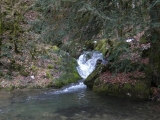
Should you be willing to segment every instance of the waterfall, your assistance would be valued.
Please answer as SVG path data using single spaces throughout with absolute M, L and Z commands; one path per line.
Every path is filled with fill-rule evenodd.
M 77 60 L 78 65 L 77 70 L 79 74 L 83 79 L 87 78 L 88 75 L 92 73 L 96 66 L 97 60 L 101 60 L 104 65 L 105 63 L 106 65 L 107 61 L 103 60 L 103 56 L 102 53 L 97 52 L 93 51 L 95 52 L 85 52 L 81 55 L 80 56 Z M 83 84 L 83 80 L 81 80 L 76 83 L 74 83 L 70 85 L 63 87 L 62 89 L 55 92 L 54 93 L 54 94 L 58 94 L 67 93 L 73 92 L 86 89 L 86 85 Z
M 80 56 L 77 61 L 77 62 L 79 66 L 78 65 L 77 70 L 79 74 L 83 79 L 87 78 L 88 75 L 92 73 L 96 66 L 97 60 L 102 60 L 100 61 L 105 62 L 103 59 L 103 57 L 102 53 L 100 53 L 96 51 L 97 52 L 93 51 L 95 52 L 85 52 L 81 55 Z

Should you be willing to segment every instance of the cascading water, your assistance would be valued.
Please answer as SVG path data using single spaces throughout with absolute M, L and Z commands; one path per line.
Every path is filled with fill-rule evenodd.
M 77 62 L 79 66 L 78 65 L 77 70 L 80 76 L 84 79 L 88 77 L 88 75 L 92 73 L 96 66 L 97 60 L 105 61 L 103 60 L 103 56 L 102 53 L 97 52 L 93 51 L 95 52 L 85 52 L 84 54 L 80 55 L 79 60 L 78 58 Z
M 63 87 L 62 89 L 55 92 L 53 92 L 53 94 L 57 94 L 66 93 L 77 92 L 75 91 L 83 90 L 87 88 L 86 85 L 84 85 L 82 80 L 81 79 L 78 83 L 74 83 L 68 86 Z
M 83 84 L 83 81 L 84 79 L 88 77 L 88 75 L 92 73 L 96 66 L 97 60 L 101 60 L 104 64 L 105 60 L 104 62 L 102 53 L 95 51 L 91 52 L 85 52 L 81 55 L 80 56 L 77 60 L 78 65 L 77 70 L 79 74 L 83 79 L 82 81 L 81 79 L 78 83 L 74 83 L 68 86 L 66 86 L 60 90 L 59 90 L 55 92 L 54 93 L 54 94 L 58 94 L 72 92 L 79 91 L 81 89 L 86 89 L 86 85 Z

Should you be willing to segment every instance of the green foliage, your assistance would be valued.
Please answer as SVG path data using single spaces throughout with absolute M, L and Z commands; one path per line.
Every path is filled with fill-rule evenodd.
M 73 72 L 73 71 L 67 73 L 63 73 L 63 75 L 59 78 L 55 80 L 55 87 L 58 87 L 59 88 L 64 86 L 65 85 L 76 82 L 77 81 L 81 78 L 80 77 L 76 71 Z
M 23 76 L 27 77 L 29 75 L 29 71 L 27 71 L 23 66 L 20 70 L 20 74 Z
M 53 69 L 55 67 L 51 64 L 48 64 L 47 68 L 49 69 Z
M 28 47 L 29 49 L 29 36 L 27 36 L 27 30 L 25 26 L 27 24 L 24 18 L 24 17 L 31 2 L 31 1 L 27 3 L 25 1 L 17 0 L 1 0 L 0 3 L 1 7 L 0 8 L 0 64 L 2 64 L 2 69 L 4 76 L 10 76 L 12 72 L 16 71 L 17 73 L 19 70 L 20 74 L 24 74 L 27 68 L 30 65 L 26 65 L 26 61 L 24 61 L 30 57 L 25 54 L 29 51 Z M 24 76 L 28 75 L 28 71 L 26 75 Z M 25 69 L 25 70 L 22 70 L 22 68 Z M 7 71 L 9 72 L 4 72 Z
M 77 57 L 83 50 L 92 49 L 93 44 L 93 40 L 102 39 L 106 39 L 105 44 L 100 45 L 101 49 L 97 45 L 96 49 L 100 50 L 104 55 L 109 54 L 109 60 L 116 63 L 111 66 L 118 65 L 122 70 L 129 71 L 133 69 L 130 65 L 130 55 L 131 51 L 126 42 L 122 42 L 126 39 L 133 36 L 147 28 L 149 25 L 149 12 L 147 8 L 149 4 L 149 2 L 141 0 L 138 3 L 132 0 L 128 1 L 119 0 L 121 1 L 103 0 L 80 0 L 82 1 L 76 0 L 37 0 L 33 8 L 35 10 L 41 13 L 34 28 L 38 28 L 40 32 L 42 37 L 41 37 L 43 41 L 51 44 L 60 46 L 60 48 L 67 52 L 72 56 Z M 115 45 L 108 45 L 109 41 L 110 42 L 119 43 L 114 50 Z M 126 56 L 126 60 L 118 60 L 125 54 Z M 107 48 L 108 50 L 104 49 Z
M 8 43 L 10 43 L 11 46 L 8 48 L 13 49 L 14 49 L 14 52 L 18 53 L 22 49 L 21 47 L 22 45 L 20 41 L 23 39 L 22 36 L 24 32 L 21 25 L 19 24 L 24 21 L 24 17 L 23 16 L 25 9 L 19 6 L 20 4 L 21 6 L 22 2 L 18 0 L 16 0 L 6 1 L 6 2 L 2 0 L 2 4 L 1 17 L 2 15 L 1 20 L 1 31 L 3 31 L 2 36 Z M 6 44 L 3 44 L 3 46 L 8 47 Z M 3 57 L 3 54 L 2 55 Z
M 49 79 L 53 78 L 53 77 L 49 71 L 46 72 L 46 77 Z
M 32 71 L 35 72 L 39 69 L 34 65 L 32 65 L 31 68 Z
M 63 57 L 62 55 L 61 67 L 62 75 L 61 74 L 60 78 L 56 79 L 55 82 L 55 86 L 57 87 L 61 87 L 70 83 L 76 82 L 76 81 L 80 79 L 80 77 L 76 69 L 77 64 L 75 59 L 71 57 L 66 54 L 65 53 Z

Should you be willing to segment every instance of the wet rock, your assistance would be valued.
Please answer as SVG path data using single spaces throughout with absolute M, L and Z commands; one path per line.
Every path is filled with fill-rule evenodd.
M 100 76 L 104 70 L 102 70 L 106 68 L 105 67 L 103 64 L 99 64 L 93 72 L 88 76 L 84 82 L 85 85 L 87 85 L 87 87 L 93 89 L 94 92 L 101 94 L 105 94 L 113 96 L 124 97 L 126 97 L 136 99 L 149 99 L 150 93 L 150 83 L 148 82 L 146 82 L 145 78 L 139 75 L 139 77 L 138 78 L 138 72 L 135 79 L 134 76 L 132 79 L 130 76 L 130 80 L 128 77 L 127 79 L 127 75 L 125 76 L 121 73 L 122 78 L 118 79 L 112 80 L 113 76 L 113 74 L 106 74 L 109 76 L 104 76 L 103 80 L 101 76 Z M 126 80 L 121 80 L 121 79 L 125 79 Z M 106 73 L 105 71 L 104 73 Z M 129 75 L 128 76 L 129 78 Z
M 106 82 L 100 81 L 100 78 L 97 78 L 94 83 L 93 86 L 93 91 L 98 93 L 101 94 L 106 94 L 114 96 L 125 97 L 129 97 L 135 99 L 149 99 L 150 93 L 150 88 L 148 84 L 142 81 L 137 81 L 137 82 L 133 84 L 132 82 L 125 83 L 117 82 L 116 83 Z
M 98 64 L 95 70 L 85 79 L 84 84 L 88 86 L 86 87 L 92 88 L 94 83 L 97 77 L 98 78 L 99 77 L 101 72 L 103 71 L 104 65 L 102 64 Z
M 105 55 L 109 48 L 109 44 L 107 43 L 107 39 L 101 39 L 100 41 L 99 39 L 95 45 L 94 50 L 101 52 L 104 56 Z

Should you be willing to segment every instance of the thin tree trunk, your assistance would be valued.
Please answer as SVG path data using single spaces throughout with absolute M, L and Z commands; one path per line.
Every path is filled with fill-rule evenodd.
M 17 26 L 18 22 L 17 24 L 18 21 L 16 19 L 16 13 L 14 13 L 13 20 L 14 18 L 13 29 L 13 36 L 12 40 L 13 38 L 14 49 L 15 53 L 19 53 L 17 43 L 17 38 L 18 40 L 17 35 Z M 14 0 L 12 2 L 12 8 L 14 8 L 15 2 Z
M 3 40 L 2 36 L 3 32 L 2 29 L 3 31 L 2 26 L 2 18 L 1 5 L 0 7 L 0 56 L 1 58 L 1 53 L 2 43 L 2 38 Z M 1 4 L 1 3 L 0 2 L 0 4 Z
M 157 5 L 152 6 L 150 10 L 150 16 L 151 20 L 150 27 L 151 35 L 150 39 L 151 43 L 151 48 L 149 60 L 150 62 L 149 61 L 150 69 L 150 74 L 152 78 L 151 77 L 152 82 L 154 82 L 158 87 L 160 84 L 160 26 L 156 26 L 159 25 L 156 23 L 160 23 L 160 4 L 155 4 Z M 150 0 L 150 3 L 153 4 L 153 1 L 155 0 Z

